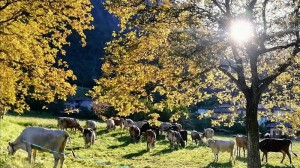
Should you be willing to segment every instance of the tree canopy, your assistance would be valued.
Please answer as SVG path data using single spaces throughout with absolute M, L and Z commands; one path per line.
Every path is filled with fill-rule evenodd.
M 66 38 L 75 30 L 81 37 L 82 45 L 85 45 L 85 38 L 84 31 L 93 28 L 90 24 L 93 19 L 90 13 L 92 6 L 89 0 L 63 0 L 59 1 L 51 0 L 4 0 L 0 2 L 0 37 L 1 41 L 0 46 L 0 105 L 9 108 L 13 107 L 15 111 L 20 112 L 29 107 L 24 100 L 29 97 L 38 100 L 48 102 L 52 102 L 56 99 L 66 99 L 66 96 L 75 93 L 76 86 L 70 84 L 69 81 L 76 78 L 71 70 L 68 70 L 68 64 L 57 57 L 58 52 L 66 54 L 62 47 L 69 44 Z
M 150 1 L 136 0 L 107 0 L 106 8 L 120 19 L 121 31 L 113 34 L 116 38 L 108 44 L 107 50 L 109 54 L 102 68 L 105 76 L 99 79 L 90 94 L 96 99 L 95 103 L 108 102 L 118 110 L 120 115 L 128 115 L 135 112 L 145 112 L 149 111 L 147 103 L 151 102 L 156 109 L 168 108 L 173 109 L 181 105 L 187 106 L 205 99 L 213 95 L 217 97 L 220 102 L 230 102 L 238 106 L 246 108 L 246 126 L 248 133 L 249 144 L 248 157 L 248 167 L 260 167 L 258 144 L 258 135 L 257 112 L 258 104 L 262 103 L 268 107 L 277 106 L 289 106 L 294 108 L 299 106 L 299 50 L 299 1 L 292 0 L 286 1 L 253 0 L 245 1 L 217 0 L 170 0 Z M 247 33 L 249 39 L 243 38 Z

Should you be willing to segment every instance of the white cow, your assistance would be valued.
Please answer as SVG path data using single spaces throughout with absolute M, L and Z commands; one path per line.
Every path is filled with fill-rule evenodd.
M 208 139 L 208 143 L 207 141 L 208 147 L 210 147 L 212 151 L 213 152 L 215 157 L 214 161 L 218 161 L 218 156 L 219 152 L 228 152 L 232 155 L 230 155 L 230 159 L 234 158 L 233 157 L 233 151 L 235 143 L 234 141 L 230 140 L 216 140 Z
M 115 125 L 114 120 L 110 119 L 107 119 L 106 123 L 107 123 L 106 129 L 108 130 L 106 131 L 114 130 L 116 128 Z
M 97 122 L 92 120 L 87 120 L 86 123 L 85 128 L 90 128 L 94 130 L 95 132 L 97 128 Z
M 60 164 L 62 168 L 65 158 L 65 156 L 64 152 L 67 141 L 69 137 L 69 135 L 66 131 L 62 130 L 53 130 L 40 127 L 26 127 L 22 132 L 20 136 L 13 142 L 9 142 L 8 150 L 9 154 L 13 155 L 17 150 L 21 149 L 27 152 L 28 153 L 29 161 L 31 162 L 32 151 L 33 153 L 33 161 L 35 161 L 36 155 L 36 150 L 45 152 L 49 152 L 53 153 L 54 159 L 54 168 L 56 168 L 58 164 L 59 159 L 60 160 Z M 73 156 L 75 156 L 73 151 L 72 149 Z
M 124 124 L 125 128 L 129 128 L 130 126 L 134 125 L 134 124 L 133 120 L 129 119 L 125 119 L 125 123 Z
M 208 139 L 210 139 L 208 138 L 212 139 L 214 135 L 214 130 L 211 128 L 208 128 L 204 129 L 204 131 L 202 135 L 202 138 L 206 137 L 204 138 Z

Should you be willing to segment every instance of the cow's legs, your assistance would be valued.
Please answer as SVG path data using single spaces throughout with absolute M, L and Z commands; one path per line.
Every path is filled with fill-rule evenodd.
M 65 157 L 64 153 L 63 155 L 62 153 L 60 156 L 60 168 L 62 168 L 64 163 Z
M 26 144 L 26 148 L 28 155 L 29 163 L 31 163 L 31 159 L 32 153 L 31 145 L 30 144 Z
M 283 153 L 283 157 L 281 161 L 281 163 L 282 163 L 286 156 L 286 153 L 285 152 L 281 152 Z
M 266 152 L 263 152 L 262 158 L 262 162 L 264 159 L 265 154 L 266 156 Z
M 244 157 L 245 159 L 245 147 L 243 147 Z
M 266 159 L 266 163 L 268 163 L 268 157 L 267 159 L 268 152 L 265 153 Z
M 54 164 L 53 168 L 57 168 L 58 163 L 60 158 L 59 157 L 57 154 L 53 154 L 54 158 Z
M 290 162 L 291 165 L 292 163 L 291 155 L 288 150 L 286 153 L 288 155 Z
M 32 150 L 33 152 L 33 162 L 35 162 L 36 156 L 36 152 L 38 151 L 34 149 Z

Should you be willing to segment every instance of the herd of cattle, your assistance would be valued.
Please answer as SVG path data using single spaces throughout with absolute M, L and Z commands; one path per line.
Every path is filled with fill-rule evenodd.
M 40 127 L 26 127 L 18 138 L 13 142 L 9 142 L 8 149 L 9 154 L 13 155 L 18 149 L 24 149 L 28 154 L 30 163 L 32 155 L 34 162 L 36 155 L 36 151 L 46 151 L 54 154 L 54 168 L 57 167 L 59 161 L 62 168 L 65 158 L 65 154 L 64 152 L 67 141 L 70 141 L 70 137 L 66 129 L 70 129 L 74 131 L 78 130 L 82 133 L 85 144 L 85 148 L 87 148 L 94 144 L 96 136 L 97 122 L 88 119 L 84 128 L 82 127 L 77 119 L 68 117 L 59 117 L 57 126 L 60 130 L 49 129 Z M 167 139 L 169 140 L 170 146 L 178 145 L 184 148 L 187 144 L 188 136 L 188 132 L 184 130 L 181 124 L 177 123 L 163 122 L 158 126 L 152 125 L 146 121 L 139 121 L 135 122 L 130 119 L 108 119 L 106 122 L 106 130 L 108 131 L 115 130 L 117 125 L 122 129 L 129 129 L 129 135 L 134 143 L 138 142 L 142 136 L 146 139 L 146 144 L 148 149 L 151 147 L 155 147 L 157 136 L 161 134 L 166 134 Z M 236 135 L 235 142 L 232 140 L 214 140 L 214 129 L 208 128 L 202 133 L 195 131 L 191 131 L 191 140 L 197 145 L 201 144 L 210 147 L 215 157 L 214 161 L 218 161 L 218 156 L 219 152 L 230 152 L 230 159 L 234 158 L 233 157 L 234 146 L 236 145 L 236 155 L 240 157 L 240 149 L 243 149 L 245 158 L 245 151 L 248 145 L 246 135 Z M 292 165 L 291 155 L 289 151 L 289 145 L 292 149 L 292 144 L 291 140 L 285 139 L 276 139 L 270 138 L 266 134 L 264 139 L 260 140 L 259 147 L 263 154 L 262 162 L 265 156 L 267 163 L 267 156 L 268 152 L 279 152 L 283 153 L 282 163 L 287 154 Z M 76 157 L 72 148 L 71 148 L 73 156 Z M 297 156 L 293 151 L 291 152 L 296 156 Z M 203 141 L 205 137 L 206 142 Z

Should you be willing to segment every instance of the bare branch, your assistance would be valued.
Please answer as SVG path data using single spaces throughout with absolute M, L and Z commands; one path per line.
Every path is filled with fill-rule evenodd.
M 220 9 L 222 13 L 226 14 L 226 12 L 216 0 L 212 0 L 215 5 Z
M 247 8 L 247 13 L 248 11 L 251 17 L 253 14 L 253 10 L 255 5 L 257 1 L 258 0 L 251 0 L 249 3 L 249 4 Z
M 263 7 L 262 15 L 263 23 L 263 29 L 264 27 L 263 34 L 263 38 L 267 33 L 267 28 L 266 13 L 266 6 L 269 0 L 264 0 Z
M 271 48 L 265 49 L 261 49 L 263 50 L 258 51 L 258 55 L 259 55 L 270 52 L 277 50 L 284 49 L 286 49 L 290 47 L 297 46 L 300 41 L 295 41 L 297 42 L 290 43 L 286 45 L 280 46 L 276 46 Z
M 230 1 L 231 0 L 227 0 L 225 1 L 226 15 L 229 17 L 231 17 L 230 4 L 229 5 Z

